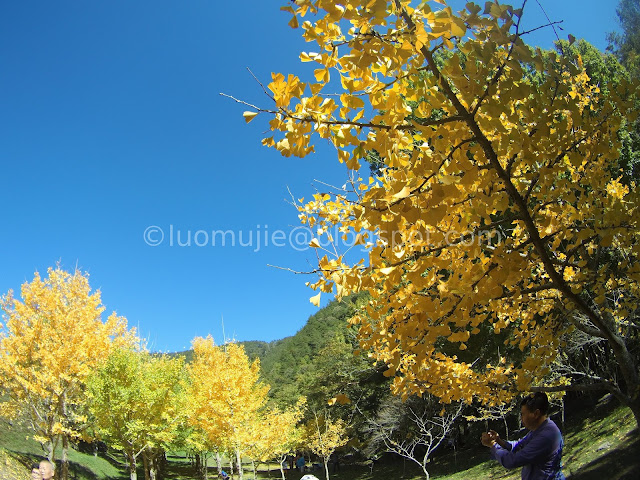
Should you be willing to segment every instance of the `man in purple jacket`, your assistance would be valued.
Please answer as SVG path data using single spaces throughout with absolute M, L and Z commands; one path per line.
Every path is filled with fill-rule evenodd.
M 517 441 L 506 441 L 500 438 L 499 434 L 492 430 L 482 434 L 481 443 L 491 449 L 491 456 L 508 469 L 522 467 L 521 476 L 522 480 L 564 480 L 565 478 L 562 472 L 561 460 L 563 445 L 563 439 L 560 431 L 555 423 L 547 417 L 549 406 L 547 395 L 541 391 L 524 398 L 521 404 L 521 416 L 523 425 L 530 431 L 523 438 Z

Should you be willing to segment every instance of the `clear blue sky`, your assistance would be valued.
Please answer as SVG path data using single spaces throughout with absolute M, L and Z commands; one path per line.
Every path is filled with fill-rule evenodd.
M 192 338 L 212 334 L 218 344 L 223 341 L 221 317 L 227 338 L 270 341 L 295 334 L 316 310 L 307 300 L 314 293 L 303 285 L 308 278 L 266 266 L 273 264 L 300 270 L 310 269 L 316 252 L 287 246 L 257 245 L 256 235 L 289 244 L 281 238 L 298 225 L 296 210 L 286 203 L 288 188 L 298 197 L 308 197 L 314 192 L 314 178 L 336 185 L 344 183 L 345 170 L 326 149 L 306 159 L 284 158 L 259 143 L 268 126 L 260 116 L 247 126 L 242 117 L 244 107 L 218 95 L 222 92 L 269 107 L 268 100 L 245 67 L 267 84 L 272 71 L 300 73 L 299 51 L 315 49 L 301 40 L 298 31 L 288 28 L 289 14 L 278 11 L 284 1 L 246 0 L 242 2 L 221 2 L 212 0 L 8 1 L 0 2 L 0 200 L 2 207 L 0 239 L 0 293 L 5 293 L 59 262 L 65 269 L 89 271 L 92 288 L 99 288 L 108 313 L 115 310 L 138 328 L 152 350 L 177 351 L 189 348 Z M 539 0 L 553 20 L 564 20 L 562 36 L 572 33 L 605 49 L 605 33 L 616 29 L 615 0 Z M 536 0 L 529 0 L 526 28 L 545 23 Z M 143 235 L 151 225 L 164 230 L 164 240 L 159 246 L 148 246 Z M 555 37 L 548 28 L 531 36 L 528 42 L 549 48 Z M 213 230 L 234 231 L 236 246 L 221 246 L 221 235 L 213 246 Z M 159 242 L 161 232 L 148 230 L 150 242 Z M 183 244 L 191 230 L 191 246 L 178 246 L 178 230 Z M 239 246 L 241 231 L 245 245 L 253 234 L 253 246 Z M 310 237 L 291 238 L 305 246 Z

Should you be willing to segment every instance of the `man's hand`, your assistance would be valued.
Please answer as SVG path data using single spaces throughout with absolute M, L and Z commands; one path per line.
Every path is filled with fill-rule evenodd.
M 487 447 L 491 447 L 494 445 L 495 441 L 493 437 L 492 432 L 483 432 L 481 438 L 481 444 Z
M 496 443 L 503 447 L 503 443 L 498 433 L 493 430 L 488 431 L 490 432 L 485 432 L 482 434 L 481 441 L 482 445 L 489 447 L 491 447 Z

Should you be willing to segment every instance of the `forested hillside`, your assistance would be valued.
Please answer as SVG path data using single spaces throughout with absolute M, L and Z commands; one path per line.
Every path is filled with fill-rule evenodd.
M 271 387 L 271 398 L 288 401 L 295 401 L 295 396 L 305 394 L 296 387 L 301 384 L 297 379 L 317 357 L 318 353 L 337 337 L 344 338 L 348 328 L 348 319 L 354 314 L 354 306 L 363 296 L 359 295 L 346 298 L 339 302 L 333 301 L 308 319 L 304 327 L 294 335 L 272 343 L 269 348 L 264 349 L 264 354 L 259 356 L 261 360 L 262 377 Z M 246 348 L 249 355 L 254 347 L 251 343 Z
M 334 300 L 310 317 L 305 325 L 294 335 L 270 342 L 256 341 L 247 341 L 239 342 L 245 349 L 246 354 L 251 361 L 259 357 L 261 365 L 261 380 L 271 387 L 269 397 L 278 404 L 294 404 L 299 395 L 307 395 L 311 386 L 315 381 L 313 372 L 318 369 L 311 367 L 319 361 L 319 353 L 335 342 L 344 346 L 340 355 L 349 360 L 355 347 L 355 332 L 348 327 L 348 320 L 354 313 L 357 304 L 362 302 L 366 295 L 360 294 L 351 296 L 338 301 Z M 187 363 L 193 359 L 193 350 L 170 354 L 184 356 Z M 338 351 L 333 351 L 334 360 L 338 361 Z

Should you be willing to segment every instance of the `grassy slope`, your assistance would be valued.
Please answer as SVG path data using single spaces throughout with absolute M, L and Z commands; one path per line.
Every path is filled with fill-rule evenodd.
M 566 476 L 573 480 L 635 480 L 640 469 L 640 438 L 634 429 L 635 422 L 627 409 L 603 406 L 599 409 L 578 412 L 566 426 L 564 463 Z M 515 480 L 519 478 L 519 470 L 507 471 L 492 461 L 488 461 L 486 449 L 476 446 L 456 453 L 436 457 L 428 469 L 432 479 L 443 480 Z M 24 430 L 0 421 L 0 480 L 16 480 L 29 478 L 28 464 L 42 456 L 42 451 L 36 442 L 24 438 L 29 434 Z M 127 471 L 115 459 L 98 457 L 75 452 L 70 452 L 71 477 L 81 480 L 128 479 Z M 387 480 L 391 478 L 413 480 L 422 478 L 418 469 L 408 462 L 399 461 L 392 464 L 377 465 L 371 470 L 367 467 L 343 467 L 340 472 L 331 475 L 332 480 Z M 185 480 L 195 478 L 186 462 L 169 457 L 171 468 L 166 478 L 174 480 Z M 270 473 L 260 471 L 259 478 L 279 478 L 279 472 L 273 469 Z M 295 471 L 287 475 L 287 480 L 297 480 L 302 476 Z M 248 469 L 244 478 L 252 478 L 252 473 Z M 320 478 L 324 478 L 323 473 L 315 473 Z M 145 477 L 139 472 L 139 478 Z
M 21 468 L 23 472 L 15 478 L 22 480 L 29 478 L 30 464 L 37 462 L 44 457 L 44 453 L 39 443 L 31 439 L 31 432 L 24 427 L 16 424 L 11 425 L 4 420 L 0 420 L 0 479 L 9 480 L 14 478 L 11 472 Z M 71 450 L 69 454 L 70 470 L 70 478 L 93 480 L 102 480 L 126 478 L 123 466 L 110 457 L 96 457 Z M 57 459 L 62 455 L 57 452 Z

